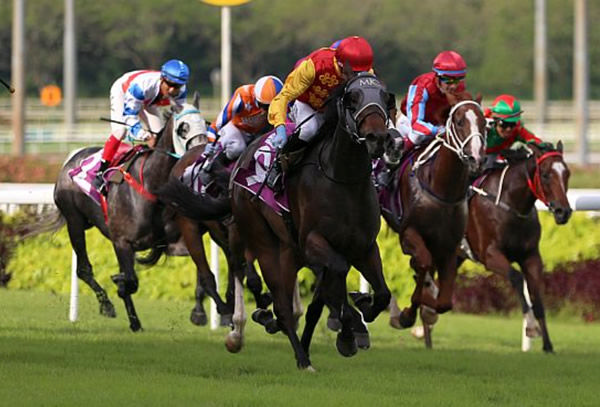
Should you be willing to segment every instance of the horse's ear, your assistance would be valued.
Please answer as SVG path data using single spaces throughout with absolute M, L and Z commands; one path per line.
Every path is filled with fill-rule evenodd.
M 198 91 L 195 91 L 193 95 L 193 103 L 192 101 L 193 106 L 197 109 L 199 109 L 199 104 L 200 96 Z
M 561 140 L 560 139 L 557 143 L 556 148 L 557 151 L 561 153 L 563 153 L 563 144 Z
M 474 100 L 479 104 L 481 105 L 482 100 L 482 96 L 481 92 L 478 92 L 476 95 Z

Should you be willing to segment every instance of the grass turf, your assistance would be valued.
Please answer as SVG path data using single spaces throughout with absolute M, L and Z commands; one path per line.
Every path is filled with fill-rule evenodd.
M 434 331 L 434 350 L 428 351 L 406 331 L 396 331 L 387 326 L 387 313 L 370 326 L 372 348 L 348 359 L 339 356 L 335 348 L 335 335 L 324 327 L 324 315 L 315 333 L 310 355 L 316 374 L 297 370 L 288 340 L 280 334 L 269 336 L 252 321 L 248 321 L 245 347 L 240 354 L 229 354 L 222 346 L 226 328 L 211 332 L 207 327 L 194 327 L 188 320 L 192 302 L 135 300 L 145 331 L 134 334 L 129 331 L 122 302 L 115 298 L 118 317 L 110 320 L 100 316 L 94 297 L 80 297 L 80 320 L 74 324 L 67 321 L 68 300 L 66 296 L 29 291 L 0 290 L 0 399 L 2 405 L 145 405 L 256 406 L 383 406 L 442 405 L 446 406 L 551 405 L 597 405 L 595 390 L 600 372 L 600 325 L 585 324 L 576 319 L 549 317 L 549 328 L 557 354 L 545 355 L 541 350 L 541 340 L 534 340 L 532 351 L 525 354 L 520 351 L 520 317 L 511 317 L 450 314 L 442 316 Z

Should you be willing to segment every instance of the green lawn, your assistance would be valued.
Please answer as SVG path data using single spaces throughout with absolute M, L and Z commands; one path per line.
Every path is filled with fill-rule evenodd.
M 347 360 L 339 355 L 335 349 L 335 336 L 321 324 L 316 330 L 311 357 L 317 374 L 297 370 L 289 342 L 281 335 L 269 336 L 249 320 L 245 347 L 240 354 L 228 354 L 222 344 L 226 329 L 216 331 L 192 326 L 187 320 L 192 302 L 136 300 L 145 331 L 135 334 L 129 333 L 122 303 L 115 298 L 118 317 L 112 321 L 98 315 L 95 299 L 89 296 L 81 297 L 80 321 L 74 324 L 67 321 L 68 297 L 42 292 L 0 290 L 0 405 L 66 406 L 159 405 L 240 406 L 395 406 L 429 405 L 436 406 L 507 405 L 539 406 L 598 405 L 596 389 L 600 372 L 600 324 L 587 325 L 575 319 L 548 319 L 557 355 L 543 355 L 539 339 L 534 342 L 532 351 L 526 354 L 520 351 L 520 317 L 444 315 L 434 330 L 434 351 L 428 351 L 407 332 L 393 330 L 387 326 L 387 313 L 371 325 L 372 347 Z

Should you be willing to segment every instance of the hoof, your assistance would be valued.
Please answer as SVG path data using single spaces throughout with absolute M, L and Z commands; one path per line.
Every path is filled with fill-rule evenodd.
M 540 328 L 536 326 L 532 327 L 527 326 L 525 330 L 526 336 L 530 338 L 535 338 L 541 336 L 541 329 L 538 329 Z
M 200 311 L 192 310 L 190 317 L 190 320 L 194 325 L 199 326 L 205 326 L 207 323 L 207 316 L 205 312 L 204 311 Z
M 111 318 L 115 318 L 116 317 L 116 313 L 115 309 L 113 305 L 110 301 L 107 301 L 100 304 L 100 314 L 103 316 Z
M 354 291 L 356 292 L 350 292 L 349 295 L 353 301 L 356 306 L 360 308 L 360 306 L 365 304 L 369 304 L 372 302 L 372 298 L 371 294 L 358 292 L 359 291 Z
M 411 334 L 414 338 L 419 340 L 423 340 L 425 335 L 424 332 L 424 327 L 422 326 L 416 326 L 412 328 L 410 332 Z
M 359 349 L 366 350 L 370 348 L 370 340 L 369 333 L 360 333 L 354 332 L 356 343 Z
M 138 319 L 130 323 L 130 327 L 131 331 L 136 332 L 143 331 L 141 324 Z
M 343 340 L 341 333 L 338 333 L 336 342 L 336 346 L 338 351 L 341 355 L 345 357 L 349 357 L 353 356 L 357 353 L 358 349 L 356 340 L 353 336 L 351 341 L 347 341 Z
M 302 369 L 305 371 L 311 373 L 316 373 L 316 369 L 313 368 L 312 365 L 310 365 L 305 368 Z
M 405 308 L 400 314 L 398 318 L 399 325 L 403 328 L 407 328 L 411 327 L 415 324 L 416 320 L 416 314 L 411 313 L 409 308 Z
M 330 315 L 327 320 L 327 326 L 331 331 L 338 332 L 342 329 L 342 325 L 340 321 L 337 317 L 333 317 Z
M 265 293 L 261 294 L 257 302 L 257 308 L 267 309 L 272 303 L 272 297 L 269 291 Z
M 425 323 L 429 325 L 433 325 L 437 322 L 438 318 L 438 314 L 435 309 L 425 305 L 422 305 L 420 309 L 420 314 L 423 321 L 423 323 Z
M 230 353 L 238 353 L 242 348 L 243 343 L 242 338 L 240 334 L 236 332 L 230 332 L 226 337 L 225 341 L 225 345 L 227 349 Z
M 232 318 L 233 318 L 233 314 L 221 314 L 220 317 L 220 326 L 225 327 L 233 327 L 233 323 Z
M 390 316 L 389 323 L 390 326 L 396 329 L 404 329 L 404 328 L 400 323 L 400 315 L 396 315 L 394 316 Z
M 553 348 L 552 344 L 548 345 L 544 345 L 543 347 L 543 351 L 547 354 L 555 354 Z

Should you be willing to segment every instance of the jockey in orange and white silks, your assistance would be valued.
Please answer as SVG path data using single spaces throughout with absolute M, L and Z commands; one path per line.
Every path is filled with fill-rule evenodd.
M 312 140 L 323 123 L 324 119 L 321 109 L 330 92 L 348 79 L 348 75 L 344 71 L 344 64 L 348 64 L 352 72 L 372 71 L 373 52 L 369 43 L 363 37 L 353 36 L 341 40 L 336 47 L 327 47 L 318 49 L 299 61 L 286 79 L 282 90 L 273 100 L 269 109 L 268 118 L 269 123 L 275 127 L 277 135 L 272 139 L 275 148 L 280 148 L 288 141 L 284 126 L 288 105 L 293 102 L 290 114 L 291 119 L 297 124 L 302 123 L 298 138 L 305 142 Z
M 267 120 L 267 113 L 270 104 L 274 97 L 281 91 L 283 84 L 276 76 L 269 75 L 261 77 L 255 84 L 243 85 L 236 89 L 232 97 L 209 128 L 209 141 L 215 141 L 219 134 L 218 141 L 229 160 L 234 160 L 244 151 L 247 145 L 257 136 L 263 134 L 269 130 L 270 126 Z M 204 151 L 208 154 L 212 154 L 217 147 L 213 143 L 209 143 Z
M 399 117 L 396 128 L 400 131 L 404 140 L 404 151 L 410 150 L 413 145 L 419 145 L 428 141 L 444 130 L 445 123 L 440 123 L 434 119 L 433 114 L 441 108 L 450 106 L 445 94 L 452 93 L 458 93 L 465 90 L 464 80 L 466 76 L 467 66 L 461 55 L 454 51 L 443 51 L 437 55 L 433 62 L 432 72 L 420 75 L 411 82 L 407 93 L 401 103 L 400 111 L 404 114 Z
M 176 59 L 168 61 L 162 66 L 160 71 L 148 70 L 141 70 L 129 72 L 123 75 L 113 83 L 110 93 L 111 120 L 122 123 L 111 123 L 111 134 L 104 146 L 101 166 L 94 184 L 98 188 L 102 183 L 101 173 L 107 168 L 117 151 L 121 141 L 125 138 L 131 141 L 147 141 L 149 145 L 153 146 L 155 142 L 153 134 L 161 130 L 166 122 L 165 112 L 173 106 L 178 110 L 185 103 L 187 94 L 186 85 L 189 78 L 189 67 L 181 61 Z

